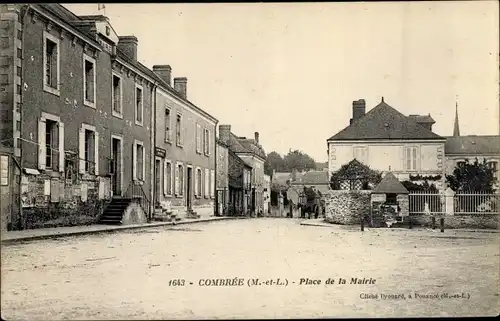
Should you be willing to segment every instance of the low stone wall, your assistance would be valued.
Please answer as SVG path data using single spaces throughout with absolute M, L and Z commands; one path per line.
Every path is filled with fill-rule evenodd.
M 448 215 L 444 216 L 444 221 L 445 229 L 464 228 L 496 229 L 500 227 L 499 221 L 500 215 L 496 214 L 477 214 L 475 215 Z M 420 215 L 416 216 L 412 215 L 411 218 L 414 225 L 418 226 L 431 227 L 432 225 L 432 217 L 428 215 Z M 436 216 L 436 228 L 439 228 L 440 221 L 439 220 L 440 216 Z
M 326 210 L 325 213 L 325 221 L 331 223 L 349 225 L 360 224 L 361 215 L 369 215 L 370 211 L 371 194 L 371 190 L 331 190 L 324 194 Z

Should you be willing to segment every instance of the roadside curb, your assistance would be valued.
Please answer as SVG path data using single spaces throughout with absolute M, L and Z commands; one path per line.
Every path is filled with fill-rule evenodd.
M 500 230 L 495 230 L 493 229 L 489 230 L 483 229 L 485 230 L 477 229 L 462 229 L 458 228 L 456 229 L 448 228 L 445 230 L 449 230 L 457 232 L 479 233 L 487 233 L 491 234 L 500 233 Z M 313 222 L 301 221 L 300 224 L 301 225 L 307 226 L 322 227 L 339 228 L 341 226 L 334 224 L 317 222 Z M 415 227 L 415 228 L 411 230 L 417 231 L 426 230 L 430 230 L 429 228 L 421 227 Z M 369 231 L 368 227 L 364 227 L 365 231 Z
M 188 224 L 203 223 L 207 223 L 216 221 L 240 219 L 246 219 L 246 217 L 212 217 L 208 218 L 203 218 L 191 220 L 186 220 L 175 222 L 159 222 L 131 225 L 123 225 L 115 226 L 111 225 L 107 228 L 86 230 L 80 230 L 47 234 L 15 237 L 1 240 L 1 245 L 5 245 L 47 239 L 53 239 L 71 236 L 95 234 L 113 233 L 126 230 L 154 228 L 168 226 L 172 226 Z

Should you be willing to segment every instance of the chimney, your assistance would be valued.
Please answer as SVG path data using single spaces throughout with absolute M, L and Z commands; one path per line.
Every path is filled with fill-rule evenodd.
M 366 109 L 365 99 L 360 99 L 356 101 L 353 101 L 352 106 L 352 112 L 353 116 L 350 120 L 350 125 L 357 120 L 365 115 Z
M 231 132 L 231 125 L 219 125 L 219 139 L 223 142 L 227 144 L 228 143 Z
M 170 86 L 171 86 L 171 70 L 172 70 L 170 65 L 154 65 L 153 68 L 153 72 L 165 82 Z
M 187 78 L 183 77 L 177 77 L 179 78 L 174 78 L 174 89 L 179 93 L 182 98 L 187 99 Z
M 117 46 L 120 51 L 121 51 L 127 56 L 135 62 L 137 61 L 137 51 L 138 41 L 137 37 L 133 36 L 120 36 L 119 39 Z
M 254 134 L 255 136 L 255 141 L 258 145 L 259 143 L 259 132 L 255 132 Z

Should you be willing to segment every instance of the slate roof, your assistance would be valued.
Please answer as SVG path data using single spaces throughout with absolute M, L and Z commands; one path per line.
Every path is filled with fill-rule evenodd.
M 472 156 L 481 155 L 500 155 L 500 135 L 490 135 L 486 136 L 456 136 L 446 137 L 445 148 L 445 155 L 468 155 Z
M 443 139 L 445 139 L 417 123 L 414 119 L 406 116 L 387 104 L 383 101 L 380 103 L 363 116 L 355 121 L 350 125 L 328 139 L 329 140 L 367 140 L 390 139 Z
M 430 123 L 434 124 L 435 122 L 435 120 L 429 115 L 409 115 L 408 117 L 412 119 L 418 123 Z
M 392 172 L 388 172 L 382 179 L 380 183 L 375 187 L 372 193 L 385 194 L 408 194 L 409 192 L 404 186 L 396 177 Z
M 256 143 L 254 139 L 250 139 L 238 137 L 231 132 L 229 136 L 228 144 L 230 148 L 233 152 L 238 153 L 251 154 L 260 157 L 265 160 L 266 158 L 266 154 L 262 146 Z
M 292 173 L 288 172 L 274 172 L 272 176 L 272 182 L 277 184 L 280 185 L 286 185 L 287 180 L 291 180 L 291 177 Z

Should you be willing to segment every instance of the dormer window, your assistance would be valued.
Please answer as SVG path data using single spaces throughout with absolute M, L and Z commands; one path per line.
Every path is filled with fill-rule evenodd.
M 105 29 L 106 36 L 110 36 L 111 31 L 109 26 L 106 26 Z

